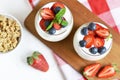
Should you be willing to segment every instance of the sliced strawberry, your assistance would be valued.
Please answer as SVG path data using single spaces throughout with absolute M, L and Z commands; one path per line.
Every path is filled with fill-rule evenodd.
M 98 36 L 102 38 L 107 38 L 110 34 L 109 30 L 105 28 L 101 28 L 95 31 Z
M 46 30 L 45 21 L 44 19 L 41 19 L 39 23 L 39 24 L 43 31 L 44 30 L 45 31 Z
M 96 25 L 96 30 L 103 28 L 101 25 L 97 24 Z
M 56 30 L 59 30 L 61 27 L 61 25 L 57 23 L 54 23 L 53 26 Z
M 54 14 L 52 10 L 48 8 L 44 8 L 40 10 L 40 14 L 42 18 L 46 20 L 47 18 L 47 20 L 52 19 L 54 19 Z
M 98 48 L 105 46 L 104 45 L 104 39 L 97 37 L 94 39 L 94 46 Z
M 116 73 L 115 67 L 111 65 L 109 65 L 105 66 L 98 74 L 98 77 L 101 78 L 108 78 L 114 76 Z
M 85 47 L 88 48 L 90 48 L 93 44 L 94 40 L 94 36 L 90 35 L 86 35 L 84 38 L 84 39 L 87 43 Z
M 88 35 L 91 35 L 95 36 L 96 35 L 94 31 L 88 30 Z
M 36 69 L 40 70 L 41 71 L 46 72 L 49 68 L 49 66 L 46 60 L 43 55 L 38 52 L 34 52 L 32 56 L 28 57 L 27 56 L 27 61 L 29 65 L 30 65 Z
M 90 77 L 94 77 L 100 68 L 101 66 L 102 65 L 98 63 L 94 63 L 94 64 L 89 65 L 84 68 L 84 75 Z
M 55 2 L 51 8 L 53 10 L 53 12 L 56 7 L 60 7 L 61 9 L 66 7 L 64 5 L 64 4 L 60 2 Z

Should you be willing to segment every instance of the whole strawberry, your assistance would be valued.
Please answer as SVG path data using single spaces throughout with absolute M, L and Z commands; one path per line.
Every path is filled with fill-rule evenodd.
M 48 71 L 49 67 L 49 66 L 46 60 L 43 55 L 38 52 L 34 51 L 36 52 L 33 52 L 32 56 L 28 57 L 27 58 L 27 62 L 30 66 L 34 67 L 34 68 L 44 72 Z

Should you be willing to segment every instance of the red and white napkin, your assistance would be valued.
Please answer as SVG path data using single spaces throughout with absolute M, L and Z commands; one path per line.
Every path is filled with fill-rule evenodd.
M 120 12 L 120 0 L 113 0 L 115 1 L 111 0 L 78 0 L 78 2 L 80 2 L 92 12 L 98 16 L 100 18 L 114 29 L 119 35 L 120 33 L 120 16 L 119 18 Z M 70 66 L 60 58 L 56 55 L 55 54 L 56 61 L 57 59 L 58 64 L 61 69 L 63 73 L 66 78 L 66 80 L 84 80 L 84 79 L 81 74 L 77 72 Z M 29 0 L 29 2 L 32 7 L 33 9 L 34 7 L 34 6 L 41 0 Z M 119 79 L 114 79 L 117 80 Z

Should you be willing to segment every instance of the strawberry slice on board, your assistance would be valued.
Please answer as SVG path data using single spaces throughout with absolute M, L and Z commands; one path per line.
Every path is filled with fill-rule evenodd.
M 38 52 L 34 51 L 36 52 L 33 52 L 32 56 L 28 57 L 27 58 L 27 63 L 34 68 L 44 72 L 48 71 L 49 67 L 49 66 L 46 60 L 43 55 Z
M 89 48 L 93 45 L 94 40 L 94 36 L 92 35 L 87 35 L 82 39 L 85 40 L 87 44 L 86 45 L 86 46 L 84 47 Z
M 97 48 L 103 47 L 105 42 L 104 43 L 104 39 L 97 37 L 94 39 L 94 46 Z
M 88 77 L 94 77 L 97 73 L 99 70 L 101 66 L 101 64 L 99 63 L 93 63 L 95 64 L 91 64 L 85 67 L 84 69 L 84 73 L 83 74 Z
M 98 74 L 98 77 L 101 78 L 108 78 L 114 76 L 116 73 L 117 69 L 116 65 L 109 65 L 105 66 Z
M 98 36 L 102 38 L 107 38 L 110 34 L 109 30 L 105 28 L 101 28 L 95 31 Z
M 55 15 L 54 17 L 54 13 L 51 9 L 47 8 L 43 8 L 40 10 L 40 14 L 43 19 L 48 20 L 54 19 Z

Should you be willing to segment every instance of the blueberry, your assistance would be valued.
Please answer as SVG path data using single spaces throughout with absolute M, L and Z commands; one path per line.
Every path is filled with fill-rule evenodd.
M 80 46 L 82 47 L 86 46 L 86 41 L 84 40 L 80 40 L 82 41 L 79 41 Z
M 94 47 L 92 47 L 91 49 L 90 47 L 90 51 L 92 54 L 96 54 L 98 52 L 98 48 Z
M 106 47 L 102 47 L 98 49 L 98 51 L 101 55 L 102 54 L 106 52 Z
M 81 30 L 81 34 L 86 35 L 88 34 L 88 29 L 89 28 L 85 27 Z
M 45 22 L 45 26 L 48 27 L 50 25 L 51 21 L 50 20 L 46 20 Z
M 56 14 L 62 9 L 60 7 L 56 7 L 54 10 L 54 13 Z
M 94 30 L 96 29 L 96 24 L 92 22 L 88 25 L 88 29 L 93 31 Z
M 52 27 L 48 32 L 48 33 L 52 35 L 56 33 L 56 29 Z

